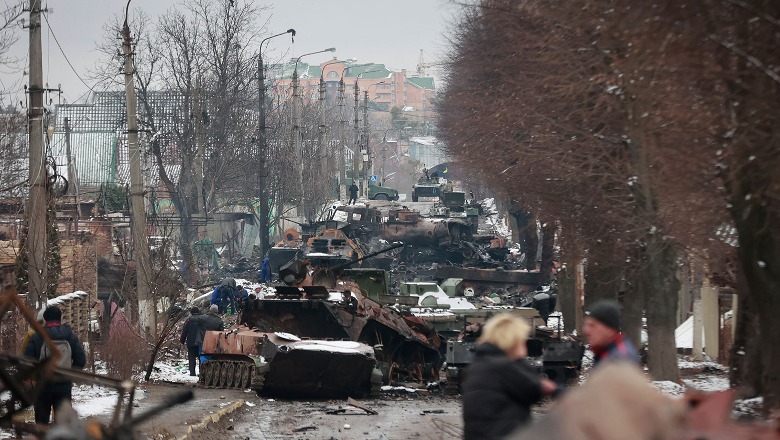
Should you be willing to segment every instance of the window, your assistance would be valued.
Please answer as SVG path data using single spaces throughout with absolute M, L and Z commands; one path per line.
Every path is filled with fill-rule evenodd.
M 327 78 L 337 78 L 338 76 L 338 75 L 335 71 L 331 71 L 327 74 Z

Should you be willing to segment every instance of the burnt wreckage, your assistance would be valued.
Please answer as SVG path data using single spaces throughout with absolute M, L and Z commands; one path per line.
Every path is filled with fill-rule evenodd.
M 245 300 L 237 324 L 229 330 L 205 332 L 203 353 L 209 359 L 201 365 L 200 382 L 209 387 L 250 388 L 268 393 L 325 397 L 369 394 L 382 384 L 397 381 L 412 381 L 435 380 L 442 365 L 441 344 L 438 334 L 421 319 L 381 304 L 361 294 L 361 286 L 349 279 L 341 278 L 337 280 L 331 276 L 350 263 L 312 269 L 308 261 L 295 260 L 282 267 L 279 276 L 291 285 L 276 287 L 276 294 L 270 297 Z M 329 298 L 338 282 L 338 297 L 346 290 L 352 292 L 351 301 L 334 301 Z M 316 279 L 321 285 L 311 285 Z

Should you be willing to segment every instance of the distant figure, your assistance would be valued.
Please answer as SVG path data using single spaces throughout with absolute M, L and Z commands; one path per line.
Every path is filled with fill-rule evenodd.
M 630 341 L 625 339 L 621 331 L 621 312 L 619 306 L 615 301 L 601 300 L 592 305 L 584 321 L 583 328 L 583 333 L 594 354 L 594 366 L 598 366 L 602 362 L 606 361 L 623 360 L 638 364 L 640 360 L 636 349 Z
M 220 313 L 225 314 L 227 313 L 228 307 L 230 307 L 231 313 L 235 313 L 236 306 L 235 303 L 237 292 L 237 286 L 234 278 L 229 277 L 222 280 L 212 293 L 210 304 L 218 306 Z
M 353 182 L 350 186 L 349 189 L 350 197 L 348 203 L 348 205 L 354 205 L 357 200 L 359 189 L 357 185 Z
M 261 270 L 260 279 L 260 283 L 268 283 L 272 281 L 271 271 L 270 258 L 267 257 L 263 259 Z
M 352 311 L 356 311 L 358 307 L 358 303 L 356 298 L 352 296 L 352 292 L 350 290 L 346 290 L 342 292 L 342 304 L 348 309 Z
M 86 356 L 82 345 L 77 336 L 68 325 L 61 323 L 62 312 L 57 306 L 50 306 L 43 312 L 44 328 L 53 343 L 62 355 L 56 366 L 63 368 L 83 368 L 86 363 Z M 70 402 L 72 398 L 72 382 L 55 376 L 45 383 L 37 400 L 34 405 L 35 422 L 41 424 L 49 424 L 52 410 L 54 408 L 56 420 L 58 408 L 63 402 Z M 50 347 L 44 345 L 41 335 L 36 333 L 31 336 L 24 353 L 26 357 L 31 358 L 37 361 L 51 357 L 52 352 Z
M 541 400 L 543 396 L 553 394 L 557 388 L 554 382 L 540 376 L 531 365 L 524 360 L 527 355 L 527 340 L 532 327 L 524 320 L 507 313 L 500 313 L 487 321 L 478 340 L 474 359 L 462 384 L 464 428 L 464 440 L 486 440 L 503 439 L 517 428 L 530 422 L 530 407 Z
M 179 341 L 187 347 L 187 357 L 189 365 L 189 376 L 196 376 L 196 361 L 199 357 L 202 349 L 203 337 L 203 318 L 198 307 L 194 307 L 190 310 L 191 316 L 185 322 Z
M 427 168 L 423 168 L 423 172 L 426 180 L 428 180 L 430 179 L 428 170 Z

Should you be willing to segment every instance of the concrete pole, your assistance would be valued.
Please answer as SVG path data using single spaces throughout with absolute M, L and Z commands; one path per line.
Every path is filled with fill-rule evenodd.
M 148 244 L 146 215 L 144 201 L 144 191 L 141 172 L 140 154 L 134 81 L 134 68 L 132 42 L 126 12 L 126 16 L 122 32 L 123 42 L 123 52 L 125 59 L 124 69 L 128 130 L 128 147 L 130 163 L 131 198 L 131 214 L 134 258 L 136 263 L 138 307 L 141 326 L 152 338 L 156 339 L 156 306 L 151 287 L 152 272 L 150 252 Z
M 326 144 L 326 134 L 327 128 L 325 118 L 325 94 L 326 90 L 324 78 L 321 74 L 319 85 L 319 120 L 318 143 L 318 153 L 317 155 L 320 161 L 321 173 L 325 178 L 325 180 L 328 190 L 329 197 L 332 196 L 332 176 L 331 172 L 328 168 L 328 150 Z
M 371 163 L 369 145 L 370 139 L 368 115 L 368 90 L 364 90 L 363 111 L 363 142 L 361 154 L 363 162 L 363 168 L 362 177 L 363 179 L 362 186 L 365 192 L 364 196 L 368 199 L 369 193 L 369 176 Z
M 267 187 L 267 155 L 266 116 L 266 89 L 262 51 L 258 55 L 258 76 L 259 98 L 259 128 L 258 145 L 259 167 L 258 178 L 260 213 L 259 223 L 261 255 L 265 256 L 266 252 L 270 250 L 269 224 L 270 220 L 269 204 L 270 202 Z
M 292 77 L 293 89 L 293 128 L 292 132 L 294 151 L 294 160 L 296 164 L 297 172 L 297 184 L 298 188 L 296 193 L 300 195 L 298 207 L 298 216 L 305 216 L 303 194 L 303 163 L 301 141 L 301 115 L 299 89 L 299 81 L 297 71 L 297 63 Z
M 41 37 L 41 0 L 31 0 L 30 4 L 29 45 L 29 100 L 28 111 L 29 157 L 29 199 L 26 207 L 28 218 L 28 234 L 26 240 L 26 246 L 28 257 L 28 291 L 27 304 L 37 309 L 46 304 L 47 252 L 46 221 L 47 199 L 48 198 L 46 168 L 44 157 L 43 122 L 44 109 Z
M 346 176 L 346 149 L 345 128 L 346 122 L 345 117 L 345 85 L 342 77 L 339 82 L 338 89 L 339 123 L 339 162 L 338 166 L 339 174 L 339 196 L 340 200 L 344 200 L 346 196 L 346 186 L 345 182 Z
M 354 87 L 354 133 L 353 152 L 352 175 L 352 182 L 359 185 L 359 194 L 363 195 L 362 181 L 358 180 L 361 156 L 360 148 L 359 111 L 359 88 L 357 78 Z
M 67 163 L 68 193 L 75 195 L 76 213 L 75 231 L 78 232 L 78 225 L 80 218 L 80 196 L 77 172 L 73 163 L 71 140 L 71 130 L 69 118 L 65 117 L 64 122 Z

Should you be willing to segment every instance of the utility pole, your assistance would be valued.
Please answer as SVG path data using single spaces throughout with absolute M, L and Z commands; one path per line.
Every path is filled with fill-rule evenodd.
M 292 131 L 294 151 L 294 159 L 297 169 L 297 181 L 298 189 L 295 193 L 300 195 L 298 207 L 298 215 L 301 216 L 305 215 L 303 191 L 303 162 L 301 142 L 301 124 L 299 88 L 299 81 L 297 71 L 297 63 L 294 71 L 292 80 L 293 86 L 293 127 Z
M 267 149 L 266 126 L 266 90 L 262 50 L 258 55 L 258 77 L 259 99 L 259 132 L 258 141 L 259 173 L 258 178 L 260 213 L 259 218 L 260 242 L 260 249 L 263 256 L 270 250 L 269 223 L 269 205 L 270 201 L 267 189 Z
M 362 180 L 358 180 L 358 174 L 360 166 L 360 157 L 361 155 L 359 141 L 360 137 L 359 122 L 359 88 L 357 78 L 354 87 L 354 136 L 353 153 L 352 176 L 352 182 L 360 185 L 359 189 L 361 197 L 363 194 Z
M 128 148 L 130 163 L 131 194 L 130 192 L 133 245 L 133 255 L 136 263 L 137 289 L 139 318 L 142 329 L 146 330 L 152 338 L 156 338 L 156 303 L 152 295 L 151 282 L 151 260 L 148 243 L 146 215 L 144 201 L 144 191 L 141 172 L 140 153 L 136 107 L 137 107 L 134 83 L 134 67 L 132 43 L 128 21 L 128 16 L 130 0 L 128 0 L 125 19 L 122 31 L 123 43 L 125 89 L 127 110 L 128 138 Z
M 328 187 L 328 197 L 332 196 L 332 174 L 328 168 L 328 150 L 326 144 L 326 132 L 327 130 L 325 118 L 325 98 L 326 88 L 324 78 L 321 74 L 319 82 L 319 121 L 318 144 L 318 159 L 319 157 L 322 176 L 326 176 L 326 183 Z
M 258 180 L 260 212 L 259 224 L 261 248 L 261 254 L 265 255 L 270 248 L 269 226 L 270 220 L 269 197 L 269 193 L 267 189 L 267 159 L 268 151 L 266 131 L 266 95 L 267 91 L 265 83 L 264 63 L 262 57 L 262 49 L 265 42 L 273 38 L 290 33 L 293 39 L 297 32 L 293 29 L 288 29 L 287 31 L 270 36 L 261 41 L 258 56 L 258 80 L 259 100 L 258 104 L 259 116 L 259 127 L 258 144 L 259 170 Z
M 346 186 L 345 182 L 346 176 L 346 150 L 345 127 L 346 123 L 345 116 L 345 84 L 342 76 L 339 82 L 338 89 L 339 123 L 339 162 L 338 166 L 339 176 L 339 199 L 342 200 L 346 197 Z
M 74 163 L 73 162 L 71 140 L 71 130 L 69 118 L 64 118 L 65 140 L 66 145 L 67 165 L 68 193 L 75 195 L 76 213 L 75 231 L 78 231 L 78 223 L 80 219 L 80 199 L 78 179 Z
M 29 151 L 29 197 L 26 209 L 29 223 L 26 244 L 28 263 L 28 304 L 36 309 L 46 304 L 47 256 L 46 217 L 48 190 L 47 185 L 46 167 L 44 160 L 43 121 L 44 110 L 43 103 L 43 80 L 41 34 L 41 0 L 30 0 L 29 74 L 29 94 L 28 117 Z
M 362 147 L 361 154 L 363 161 L 363 171 L 362 175 L 363 179 L 363 186 L 365 189 L 365 196 L 369 197 L 369 184 L 370 160 L 369 142 L 370 142 L 369 124 L 368 115 L 368 90 L 364 90 L 363 120 L 363 139 L 364 139 Z

